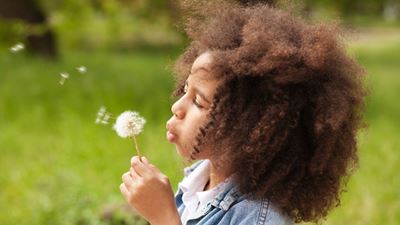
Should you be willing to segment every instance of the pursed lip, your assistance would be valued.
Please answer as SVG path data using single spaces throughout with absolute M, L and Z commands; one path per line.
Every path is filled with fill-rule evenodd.
M 178 135 L 176 133 L 172 127 L 171 124 L 167 123 L 166 126 L 167 131 L 166 134 L 166 138 L 170 141 L 172 141 L 177 138 Z

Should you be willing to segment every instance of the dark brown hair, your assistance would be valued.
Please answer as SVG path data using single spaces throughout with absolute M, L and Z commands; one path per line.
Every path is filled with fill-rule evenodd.
M 191 6 L 190 16 L 186 17 L 185 30 L 192 42 L 175 64 L 177 83 L 173 96 L 177 97 L 183 94 L 183 87 L 193 62 L 202 52 L 211 51 L 213 56 L 212 73 L 217 79 L 224 79 L 215 94 L 207 123 L 200 129 L 194 149 L 194 157 L 205 140 L 210 140 L 216 146 L 213 154 L 221 159 L 227 172 L 234 174 L 240 191 L 255 199 L 267 198 L 284 211 L 296 222 L 309 221 L 317 222 L 326 216 L 329 210 L 340 203 L 339 197 L 349 175 L 357 165 L 357 131 L 363 126 L 362 115 L 366 90 L 363 85 L 364 70 L 347 54 L 343 45 L 341 31 L 336 24 L 310 24 L 288 12 L 260 4 L 245 7 L 229 3 L 219 2 L 214 4 L 198 7 L 194 2 Z

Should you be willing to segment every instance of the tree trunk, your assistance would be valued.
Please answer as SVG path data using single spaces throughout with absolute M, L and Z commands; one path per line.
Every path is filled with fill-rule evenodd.
M 46 28 L 45 31 L 38 34 L 34 33 L 27 33 L 25 43 L 28 51 L 34 54 L 51 58 L 55 58 L 58 54 L 54 32 L 46 26 L 46 17 L 44 13 L 40 8 L 35 0 L 0 0 L 0 18 L 11 20 L 21 20 L 28 24 L 32 26 L 42 26 Z

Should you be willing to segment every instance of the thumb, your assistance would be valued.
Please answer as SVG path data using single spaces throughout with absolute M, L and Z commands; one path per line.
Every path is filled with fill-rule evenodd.
M 141 157 L 143 163 L 146 164 L 152 169 L 156 172 L 159 172 L 160 174 L 160 170 L 154 165 L 150 163 L 149 162 L 147 158 L 143 156 L 142 155 L 142 159 Z
M 149 162 L 146 157 L 142 156 L 141 159 L 144 163 L 149 164 Z

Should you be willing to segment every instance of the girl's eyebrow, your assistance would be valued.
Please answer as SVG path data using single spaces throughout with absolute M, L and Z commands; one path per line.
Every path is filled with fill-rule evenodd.
M 198 93 L 200 97 L 208 103 L 211 104 L 211 103 L 200 90 L 195 87 L 192 88 Z M 186 83 L 184 84 L 189 86 L 187 79 L 185 82 Z
M 199 66 L 201 67 L 197 67 L 193 72 L 191 69 L 191 74 L 195 73 L 200 70 L 203 70 L 207 72 L 210 72 L 208 69 L 203 66 Z

